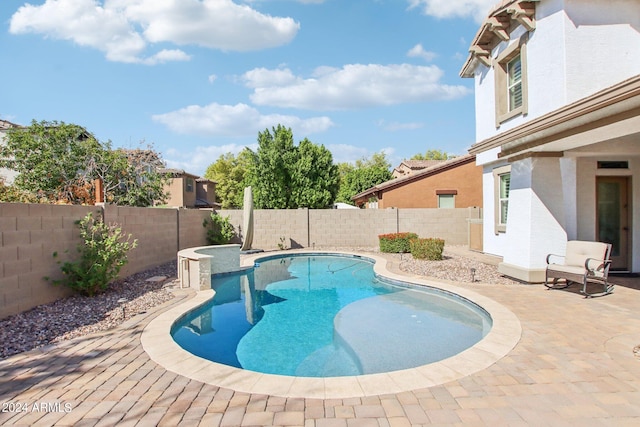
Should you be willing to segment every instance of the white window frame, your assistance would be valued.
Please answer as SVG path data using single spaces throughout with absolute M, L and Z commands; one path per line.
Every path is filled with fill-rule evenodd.
M 495 234 L 506 232 L 508 216 L 509 200 L 511 189 L 510 180 L 511 176 L 511 165 L 507 165 L 493 169 L 494 189 L 494 230 Z M 509 175 L 509 187 L 507 191 L 506 197 L 502 197 L 501 191 L 502 185 L 501 185 L 503 177 Z M 507 209 L 506 218 L 502 219 L 502 208 L 505 203 Z

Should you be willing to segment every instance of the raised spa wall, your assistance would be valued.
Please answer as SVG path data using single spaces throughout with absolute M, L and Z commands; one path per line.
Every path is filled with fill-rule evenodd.
M 240 270 L 240 244 L 228 244 L 226 245 L 220 245 L 196 247 L 185 249 L 178 252 L 177 257 L 177 270 L 181 288 L 189 287 L 198 291 L 211 289 L 211 278 L 212 274 L 231 272 Z

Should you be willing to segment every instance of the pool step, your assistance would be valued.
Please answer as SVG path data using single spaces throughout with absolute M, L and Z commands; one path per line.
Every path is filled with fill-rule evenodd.
M 469 341 L 479 331 L 465 325 L 464 319 L 453 322 L 449 322 L 456 316 L 451 316 L 444 307 L 448 305 L 446 299 L 437 300 L 439 307 L 431 312 L 421 311 L 422 306 L 433 304 L 430 297 L 422 293 L 408 290 L 395 293 L 373 297 L 357 301 L 343 308 L 334 319 L 334 334 L 340 338 L 358 360 L 363 372 L 369 374 L 416 367 L 447 358 L 469 347 Z
M 355 360 L 348 354 L 346 350 L 338 346 L 331 344 L 320 349 L 314 352 L 302 361 L 296 370 L 296 376 L 311 377 L 330 377 L 359 375 L 360 371 Z

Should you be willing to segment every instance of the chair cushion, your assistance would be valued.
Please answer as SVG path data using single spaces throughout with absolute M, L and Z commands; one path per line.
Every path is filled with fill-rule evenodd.
M 593 258 L 597 260 L 603 260 L 605 256 L 608 244 L 600 242 L 578 241 L 569 241 L 567 243 L 566 250 L 565 265 L 570 266 L 579 266 L 583 271 L 586 258 Z

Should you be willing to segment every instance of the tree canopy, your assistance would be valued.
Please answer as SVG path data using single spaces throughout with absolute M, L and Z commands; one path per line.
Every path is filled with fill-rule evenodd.
M 216 199 L 223 209 L 228 209 L 241 208 L 243 204 L 244 189 L 247 185 L 247 172 L 250 167 L 253 160 L 253 153 L 248 149 L 244 149 L 237 156 L 230 152 L 220 156 L 217 160 L 208 167 L 204 175 L 208 179 L 216 182 Z
M 354 166 L 344 162 L 340 164 L 341 175 L 340 188 L 336 201 L 351 204 L 353 204 L 352 197 L 374 186 L 394 178 L 390 170 L 391 165 L 383 152 L 375 153 L 371 158 L 363 158 L 356 161 Z
M 110 142 L 102 143 L 84 128 L 78 125 L 55 121 L 38 121 L 33 120 L 30 126 L 13 128 L 7 131 L 4 145 L 0 147 L 0 166 L 14 170 L 18 173 L 12 186 L 3 186 L 2 200 L 11 201 L 29 201 L 67 203 L 73 204 L 92 203 L 96 200 L 93 179 L 100 178 L 103 182 L 107 202 L 135 206 L 151 206 L 156 201 L 163 202 L 166 198 L 163 188 L 165 178 L 160 175 L 156 166 L 162 164 L 159 154 L 152 150 L 112 150 Z
M 0 146 L 0 166 L 12 169 L 18 173 L 13 184 L 18 191 L 34 193 L 38 200 L 56 201 L 63 200 L 72 203 L 81 203 L 89 197 L 85 186 L 90 180 L 90 172 L 87 165 L 92 155 L 101 150 L 100 143 L 85 129 L 77 125 L 60 122 L 38 122 L 34 120 L 30 126 L 8 129 L 4 146 Z
M 437 149 L 428 149 L 425 154 L 419 153 L 412 156 L 410 160 L 447 160 L 456 157 L 455 155 L 451 155 L 444 151 Z
M 339 185 L 339 175 L 337 166 L 333 164 L 333 158 L 331 152 L 322 145 L 317 145 L 306 139 L 295 146 L 291 129 L 278 124 L 271 132 L 267 129 L 258 135 L 258 150 L 253 155 L 248 171 L 247 182 L 252 186 L 254 193 L 254 203 L 257 208 L 275 209 L 298 208 L 302 207 L 315 208 L 323 208 L 332 204 L 338 191 Z

